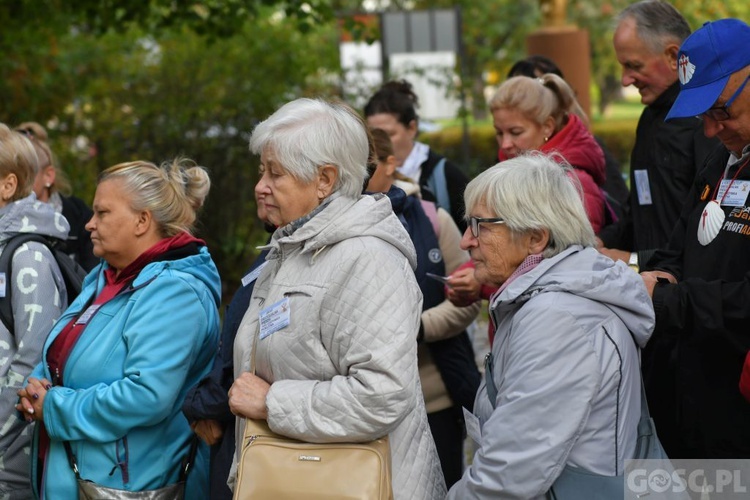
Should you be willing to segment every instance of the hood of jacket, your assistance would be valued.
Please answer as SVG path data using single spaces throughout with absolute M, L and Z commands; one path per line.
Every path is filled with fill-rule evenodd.
M 567 124 L 539 149 L 545 153 L 559 152 L 574 168 L 586 171 L 594 180 L 597 185 L 602 185 L 606 179 L 605 160 L 603 151 L 583 122 L 577 115 L 570 114 Z
M 630 331 L 639 346 L 644 347 L 652 334 L 655 322 L 655 316 L 651 300 L 640 276 L 621 262 L 615 262 L 601 254 L 593 248 L 575 245 L 553 257 L 545 259 L 537 266 L 528 272 L 519 276 L 500 293 L 492 297 L 491 309 L 502 315 L 505 310 L 515 309 L 538 294 L 557 292 L 570 293 L 603 304 L 619 317 Z
M 18 233 L 34 233 L 63 240 L 67 239 L 70 227 L 65 217 L 55 211 L 52 205 L 37 200 L 33 193 L 27 197 L 13 202 L 0 209 L 0 243 L 4 243 Z
M 160 260 L 149 263 L 138 274 L 132 284 L 133 288 L 138 288 L 146 285 L 167 270 L 171 270 L 187 274 L 202 282 L 210 290 L 217 307 L 221 304 L 221 280 L 217 269 L 206 246 L 201 245 L 197 253 L 172 260 Z M 94 269 L 84 280 L 84 289 L 92 280 L 98 280 L 98 288 L 104 285 L 104 275 L 103 271 L 110 266 L 103 259 L 101 265 Z
M 378 238 L 397 248 L 408 260 L 412 269 L 416 269 L 416 253 L 408 233 L 393 211 L 389 198 L 383 194 L 363 195 L 356 199 L 351 198 L 334 193 L 326 206 L 291 234 L 285 235 L 282 227 L 276 230 L 270 242 L 266 247 L 270 249 L 267 260 L 279 257 L 279 253 L 284 254 L 288 248 L 300 246 L 303 255 L 309 254 L 311 259 L 324 248 L 353 237 L 369 236 Z

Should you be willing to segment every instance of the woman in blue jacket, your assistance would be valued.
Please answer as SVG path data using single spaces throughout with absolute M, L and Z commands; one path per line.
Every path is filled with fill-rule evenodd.
M 43 360 L 20 393 L 19 410 L 28 418 L 40 422 L 38 444 L 33 450 L 33 487 L 40 486 L 40 498 L 77 498 L 76 476 L 69 464 L 66 443 L 77 462 L 80 477 L 110 488 L 132 491 L 157 489 L 178 482 L 182 465 L 189 452 L 193 434 L 180 408 L 187 391 L 208 373 L 217 345 L 219 323 L 220 277 L 204 243 L 189 233 L 210 186 L 208 174 L 200 167 L 178 161 L 160 167 L 141 161 L 115 165 L 101 174 L 93 204 L 94 215 L 86 226 L 91 233 L 95 254 L 104 261 L 85 278 L 83 291 L 54 326 L 44 348 Z M 206 451 L 202 446 L 187 481 L 187 498 L 207 498 Z

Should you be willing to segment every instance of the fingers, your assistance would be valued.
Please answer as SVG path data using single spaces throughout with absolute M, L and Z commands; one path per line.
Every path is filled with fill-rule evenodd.
M 28 423 L 34 422 L 33 416 L 35 412 L 33 406 L 30 402 L 26 397 L 21 397 L 17 405 L 16 406 L 16 410 L 20 412 L 23 416 L 24 420 Z
M 212 436 L 214 441 L 214 443 L 218 443 L 221 438 L 222 438 L 223 434 L 223 428 L 219 422 L 213 420 L 209 420 L 208 423 L 210 427 Z

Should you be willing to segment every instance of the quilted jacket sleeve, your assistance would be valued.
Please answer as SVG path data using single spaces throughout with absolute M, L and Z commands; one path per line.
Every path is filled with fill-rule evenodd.
M 358 247 L 349 249 L 344 259 L 338 260 L 328 280 L 330 284 L 324 297 L 320 313 L 321 338 L 329 355 L 339 374 L 328 381 L 302 380 L 278 380 L 273 383 L 266 399 L 269 425 L 274 431 L 288 436 L 313 442 L 368 441 L 389 434 L 416 406 L 421 393 L 419 389 L 415 339 L 417 335 L 422 299 L 414 274 L 406 259 L 392 247 L 372 238 L 356 238 Z

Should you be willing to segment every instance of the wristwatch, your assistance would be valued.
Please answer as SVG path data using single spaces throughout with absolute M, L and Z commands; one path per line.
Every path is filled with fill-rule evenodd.
M 638 252 L 631 252 L 630 255 L 628 262 L 628 266 L 632 269 L 637 273 L 639 272 L 638 256 Z

